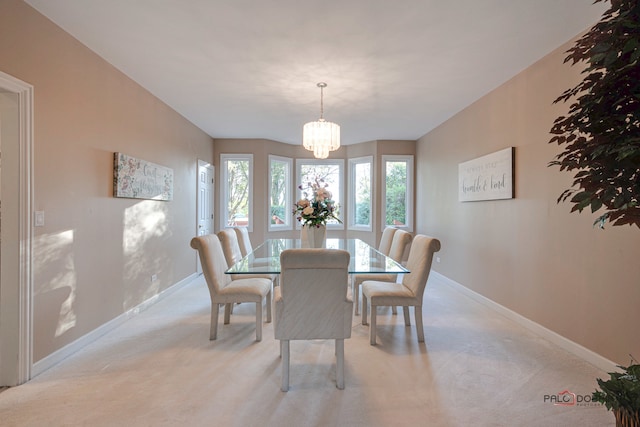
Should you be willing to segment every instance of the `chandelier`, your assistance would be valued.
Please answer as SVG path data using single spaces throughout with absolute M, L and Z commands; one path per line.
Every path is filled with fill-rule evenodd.
M 340 146 L 340 126 L 332 122 L 325 121 L 323 117 L 323 90 L 328 84 L 321 82 L 316 85 L 321 89 L 320 112 L 320 118 L 316 121 L 306 123 L 303 128 L 303 146 L 308 150 L 313 151 L 315 158 L 324 159 L 328 157 L 330 151 L 336 151 Z

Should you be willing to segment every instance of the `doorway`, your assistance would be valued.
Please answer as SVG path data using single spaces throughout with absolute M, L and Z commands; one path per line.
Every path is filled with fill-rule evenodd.
M 213 233 L 214 205 L 214 166 L 207 162 L 198 159 L 197 200 L 196 212 L 197 210 L 197 226 L 196 235 L 199 236 Z M 202 274 L 202 269 L 199 258 L 197 256 L 197 273 Z
M 32 364 L 32 278 L 31 274 L 32 230 L 31 221 L 32 195 L 33 99 L 33 87 L 0 71 L 0 156 L 1 160 L 0 173 L 0 386 L 14 386 L 30 380 Z

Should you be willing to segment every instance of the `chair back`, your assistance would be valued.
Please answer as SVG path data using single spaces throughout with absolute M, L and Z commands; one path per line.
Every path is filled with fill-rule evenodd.
M 407 245 L 411 244 L 412 238 L 411 234 L 406 231 L 397 229 L 394 234 L 388 256 L 400 264 L 403 260 L 403 258 Z
M 377 250 L 383 254 L 388 256 L 391 246 L 393 237 L 397 229 L 392 227 L 386 227 L 383 231 L 380 242 Z
M 232 266 L 243 258 L 238 241 L 236 233 L 233 228 L 226 228 L 217 233 L 217 235 L 221 244 L 225 259 L 228 266 Z
M 190 242 L 191 247 L 197 250 L 198 252 L 206 282 L 209 289 L 212 300 L 217 293 L 231 282 L 229 275 L 224 273 L 228 266 L 222 248 L 221 244 L 218 238 L 214 233 L 206 235 L 195 237 Z
M 441 245 L 438 239 L 423 235 L 416 235 L 412 243 L 407 264 L 407 269 L 411 272 L 408 274 L 404 274 L 402 283 L 413 292 L 416 298 L 422 302 L 423 295 L 432 265 L 433 254 L 441 249 Z
M 342 339 L 351 337 L 353 303 L 348 294 L 348 267 L 350 255 L 347 251 L 331 249 L 317 249 L 294 249 L 284 250 L 281 254 L 281 268 L 280 283 L 281 301 L 276 301 L 276 313 L 275 338 L 288 340 L 299 339 Z
M 242 257 L 246 256 L 253 251 L 253 248 L 250 240 L 248 231 L 247 227 L 234 227 L 239 246 Z

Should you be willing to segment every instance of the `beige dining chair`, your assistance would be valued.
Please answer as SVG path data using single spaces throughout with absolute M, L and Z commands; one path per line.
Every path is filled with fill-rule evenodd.
M 391 258 L 396 262 L 401 263 L 407 246 L 411 244 L 412 237 L 411 234 L 406 231 L 398 229 L 386 228 L 394 230 L 387 253 L 381 252 Z M 363 282 L 368 280 L 372 280 L 388 282 L 397 282 L 397 274 L 354 274 L 352 277 L 352 282 L 355 310 L 355 314 L 359 315 L 359 299 L 360 287 Z M 383 242 L 381 238 L 381 248 Z M 394 308 L 394 315 L 395 313 L 395 306 Z
M 239 245 L 239 247 L 242 257 L 246 256 L 253 251 L 253 248 L 250 239 L 247 227 L 233 227 L 236 234 Z
M 245 257 L 249 254 L 253 252 L 253 247 L 249 235 L 247 227 L 234 227 L 240 250 L 242 257 Z M 253 263 L 255 265 L 263 265 L 268 266 L 271 262 L 271 258 L 254 258 Z M 275 287 L 278 283 L 278 275 L 274 275 L 273 279 Z
M 237 235 L 235 229 L 231 228 L 226 228 L 217 233 L 222 245 L 223 251 L 227 263 L 230 267 L 235 264 L 243 258 Z M 276 277 L 274 274 L 232 274 L 232 279 L 251 278 L 267 278 L 273 282 Z
M 266 278 L 242 278 L 234 281 L 229 275 L 224 273 L 228 268 L 219 239 L 214 233 L 193 238 L 190 243 L 191 247 L 198 251 L 204 275 L 209 291 L 211 303 L 210 340 L 216 340 L 220 304 L 225 304 L 224 324 L 229 324 L 230 320 L 232 305 L 236 303 L 250 302 L 256 304 L 256 341 L 262 341 L 262 304 L 266 301 L 267 322 L 271 322 L 272 290 L 272 282 Z
M 376 345 L 376 318 L 378 306 L 402 306 L 404 310 L 405 325 L 410 326 L 409 312 L 408 307 L 413 306 L 418 342 L 424 342 L 424 336 L 422 316 L 422 308 L 424 292 L 431 268 L 434 253 L 440 250 L 441 245 L 439 240 L 425 235 L 416 235 L 412 242 L 407 263 L 407 267 L 410 273 L 404 274 L 401 283 L 394 283 L 371 280 L 362 283 L 362 324 L 367 325 L 367 312 L 369 308 L 371 313 L 370 330 L 370 345 Z
M 289 391 L 290 340 L 335 339 L 336 371 L 336 384 L 338 389 L 344 389 L 344 340 L 351 337 L 353 313 L 353 305 L 348 284 L 348 267 L 350 255 L 347 251 L 332 249 L 288 249 L 281 252 L 281 269 L 280 286 L 274 289 L 275 322 L 274 327 L 275 338 L 280 341 L 280 352 L 282 359 L 282 391 Z
M 392 240 L 397 228 L 387 226 L 383 231 L 380 242 L 378 246 L 378 251 L 385 255 L 388 255 L 391 248 Z

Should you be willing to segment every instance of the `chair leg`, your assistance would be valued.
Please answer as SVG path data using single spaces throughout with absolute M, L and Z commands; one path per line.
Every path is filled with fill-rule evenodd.
M 224 317 L 224 324 L 229 324 L 230 322 L 230 316 L 233 309 L 233 304 L 231 303 L 227 303 L 225 304 Z
M 287 392 L 289 388 L 289 361 L 290 353 L 289 340 L 281 340 L 282 365 L 282 382 L 281 389 L 283 392 Z
M 397 313 L 397 309 L 396 306 L 392 306 L 391 308 L 393 316 L 394 315 L 398 314 Z
M 368 302 L 366 297 L 363 293 L 362 300 L 362 319 L 361 324 L 363 325 L 367 325 L 367 318 L 368 312 L 367 314 L 368 308 Z
M 256 303 L 256 341 L 261 341 L 262 339 L 262 301 Z
M 414 306 L 414 315 L 416 324 L 416 328 L 417 332 L 418 342 L 424 342 L 424 334 L 422 316 L 422 306 Z
M 403 311 L 405 323 L 405 326 L 409 326 L 411 325 L 410 320 L 409 306 L 403 306 Z
M 337 359 L 336 366 L 336 384 L 338 389 L 343 390 L 344 388 L 344 339 L 335 339 L 335 347 Z
M 217 338 L 217 331 L 219 311 L 219 304 L 217 303 L 212 303 L 211 309 L 210 330 L 210 340 L 216 340 Z
M 354 277 L 353 281 L 352 292 L 355 311 L 355 315 L 359 315 L 359 282 L 357 285 Z
M 371 304 L 370 311 L 371 311 L 370 318 L 370 344 L 372 345 L 376 345 L 376 334 L 377 312 L 377 308 L 378 307 Z
M 267 323 L 273 322 L 272 321 L 272 291 L 269 291 L 266 298 L 267 318 Z

